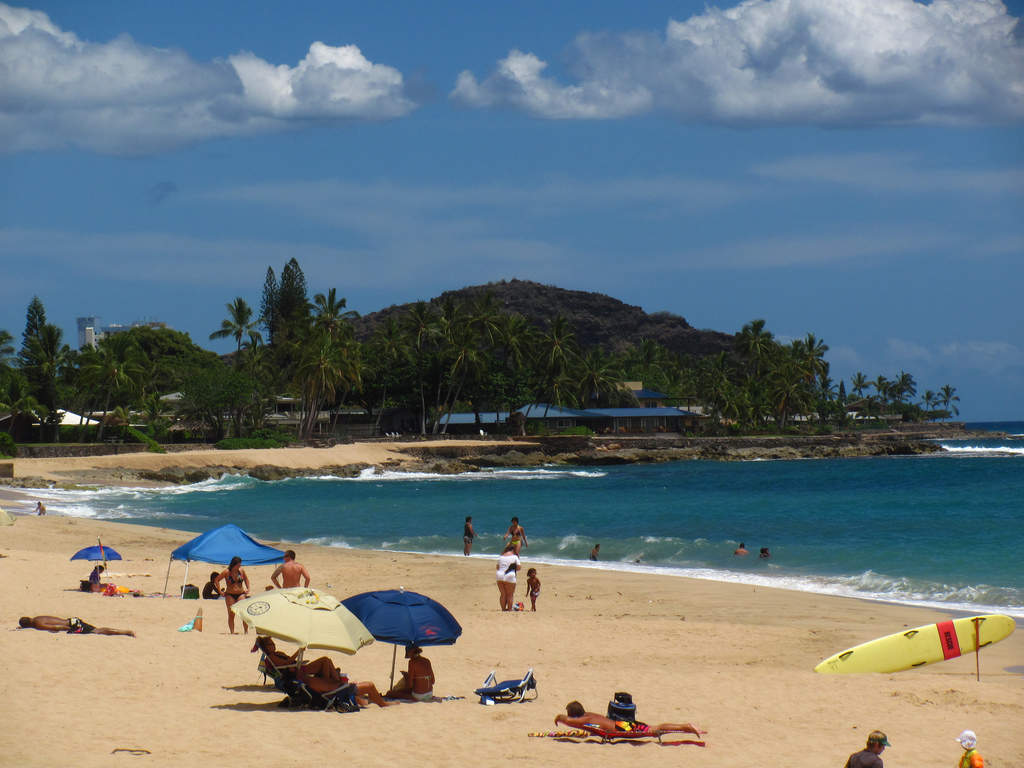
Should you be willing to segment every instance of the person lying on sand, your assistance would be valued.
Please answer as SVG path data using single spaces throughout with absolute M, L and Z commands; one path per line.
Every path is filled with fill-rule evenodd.
M 73 634 L 121 635 L 135 637 L 135 631 L 115 629 L 104 627 L 96 627 L 83 621 L 76 617 L 64 618 L 42 615 L 34 617 L 21 617 L 19 623 L 21 628 L 30 628 L 52 632 L 64 632 Z
M 566 705 L 566 715 L 559 714 L 554 718 L 555 725 L 564 724 L 571 727 L 592 726 L 607 732 L 622 732 L 641 733 L 656 736 L 672 732 L 681 732 L 702 735 L 707 733 L 690 724 L 661 723 L 656 725 L 648 725 L 644 723 L 632 721 L 615 720 L 599 714 L 585 711 L 581 703 L 577 701 L 573 701 Z

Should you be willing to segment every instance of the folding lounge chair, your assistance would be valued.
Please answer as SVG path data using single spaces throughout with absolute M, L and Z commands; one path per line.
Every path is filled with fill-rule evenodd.
M 297 664 L 293 662 L 285 665 L 276 665 L 265 654 L 261 654 L 261 658 L 258 664 L 258 671 L 264 675 L 264 683 L 269 678 L 277 689 L 287 697 L 281 706 L 304 706 L 307 701 L 307 696 L 303 692 L 303 687 L 296 677 Z
M 356 698 L 356 687 L 354 683 L 345 682 L 332 691 L 322 693 L 315 691 L 300 680 L 298 684 L 305 699 L 305 705 L 313 709 L 342 712 L 358 712 L 360 708 Z
M 530 668 L 521 680 L 507 680 L 496 684 L 495 680 L 494 671 L 490 673 L 482 686 L 473 692 L 481 697 L 481 703 L 485 703 L 488 699 L 494 702 L 503 703 L 521 702 L 536 699 L 538 695 L 536 679 L 533 674 L 533 668 Z

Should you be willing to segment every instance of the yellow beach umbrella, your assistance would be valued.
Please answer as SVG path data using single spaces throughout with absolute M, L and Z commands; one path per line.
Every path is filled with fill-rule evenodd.
M 374 639 L 363 623 L 333 596 L 312 588 L 297 587 L 267 591 L 235 603 L 231 608 L 238 617 L 258 633 L 296 644 L 303 648 L 334 650 L 351 655 Z

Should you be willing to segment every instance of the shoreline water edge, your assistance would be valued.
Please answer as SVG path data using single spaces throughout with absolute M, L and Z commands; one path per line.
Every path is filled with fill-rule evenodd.
M 574 516 L 549 529 L 529 554 L 537 563 L 711 580 L 928 607 L 955 612 L 1004 612 L 1024 618 L 1024 585 L 996 570 L 956 569 L 948 558 L 916 572 L 887 564 L 916 555 L 912 547 L 872 563 L 851 543 L 844 562 L 822 564 L 819 554 L 790 546 L 779 562 L 724 557 L 738 542 L 692 529 L 692 509 L 676 509 L 685 518 L 647 526 L 648 514 L 637 504 L 636 485 L 665 483 L 667 479 L 649 474 L 634 479 L 633 488 L 624 488 L 615 468 L 673 466 L 720 467 L 723 461 L 755 462 L 775 459 L 777 468 L 789 463 L 799 482 L 761 475 L 751 482 L 776 486 L 777 494 L 798 496 L 825 464 L 795 465 L 793 459 L 819 458 L 959 456 L 959 452 L 1015 451 L 1015 436 L 945 425 L 940 429 L 833 436 L 768 438 L 552 438 L 532 441 L 460 440 L 350 444 L 336 447 L 237 451 L 192 451 L 163 455 L 143 453 L 57 459 L 19 459 L 11 491 L 0 493 L 16 511 L 27 512 L 38 496 L 59 513 L 156 525 L 181 525 L 185 530 L 205 531 L 222 513 L 195 504 L 217 497 L 222 510 L 263 508 L 265 512 L 239 521 L 250 530 L 273 537 L 292 536 L 290 541 L 377 551 L 448 555 L 462 550 L 462 543 L 445 536 L 448 512 L 439 513 L 422 527 L 397 525 L 391 530 L 362 526 L 345 515 L 319 518 L 311 511 L 337 502 L 349 510 L 361 504 L 371 485 L 407 486 L 427 482 L 426 495 L 454 494 L 451 505 L 487 511 L 489 497 L 483 489 L 469 495 L 455 489 L 477 480 L 476 487 L 506 483 L 499 496 L 516 496 L 532 517 L 552 515 L 547 495 L 528 492 L 524 480 L 600 478 L 612 484 L 643 518 L 645 524 L 615 532 L 616 541 L 606 541 L 601 563 L 583 562 L 599 531 L 612 538 L 602 519 Z M 693 496 L 692 484 L 733 485 L 744 471 L 723 468 L 712 477 L 687 477 L 680 489 Z M 430 514 L 416 505 L 425 499 L 398 495 L 383 512 L 399 520 L 408 514 Z M 595 503 L 593 482 L 582 481 L 556 506 Z M 842 514 L 842 488 L 830 474 L 822 503 Z M 859 515 L 862 507 L 880 503 L 875 493 L 846 500 L 848 513 Z M 160 500 L 193 493 L 196 501 L 186 509 Z M 843 560 L 834 540 L 812 545 Z M 895 508 L 920 501 L 914 496 L 882 501 Z M 768 544 L 787 546 L 784 536 L 767 528 Z M 495 549 L 501 542 L 482 536 L 476 551 Z M 757 514 L 770 517 L 780 512 L 758 500 Z M 161 493 L 132 494 L 132 488 L 168 489 Z M 718 526 L 740 532 L 742 524 L 727 520 Z M 900 481 L 911 470 L 890 465 Z M 361 491 L 343 490 L 346 480 L 362 487 Z M 745 497 L 734 495 L 728 503 L 742 506 Z M 294 482 L 305 482 L 310 490 L 304 496 Z M 505 509 L 505 500 L 493 499 L 496 511 Z M 892 484 L 893 479 L 873 478 L 875 483 Z M 839 537 L 856 539 L 851 531 Z M 817 523 L 793 520 L 794 525 Z

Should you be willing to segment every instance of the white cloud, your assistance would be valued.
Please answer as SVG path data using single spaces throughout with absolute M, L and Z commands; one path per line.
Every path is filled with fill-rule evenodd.
M 533 54 L 512 50 L 507 57 L 498 63 L 496 72 L 483 83 L 478 83 L 471 73 L 464 71 L 458 76 L 456 87 L 452 95 L 455 100 L 471 106 L 511 105 L 545 118 L 583 118 L 592 119 L 621 117 L 649 110 L 652 105 L 652 95 L 642 84 L 590 80 L 576 86 L 562 86 L 541 76 L 547 65 Z
M 935 353 L 919 343 L 897 338 L 889 338 L 886 343 L 886 355 L 888 359 L 899 361 L 904 365 L 924 363 L 925 364 L 931 363 L 935 357 Z
M 106 43 L 88 42 L 56 27 L 45 14 L 0 4 L 0 146 L 9 151 L 77 147 L 110 153 L 144 153 L 210 138 L 281 130 L 311 119 L 382 119 L 402 116 L 416 107 L 405 95 L 402 74 L 391 67 L 369 62 L 355 45 L 335 47 L 314 41 L 306 57 L 294 67 L 273 65 L 246 51 L 214 62 L 195 62 L 183 51 L 145 46 L 124 35 Z
M 954 365 L 959 369 L 975 370 L 990 376 L 994 376 L 1015 370 L 1019 373 L 1024 370 L 1024 350 L 1014 344 L 1003 341 L 972 341 L 952 341 L 939 347 L 939 355 L 943 361 Z
M 613 118 L 655 110 L 678 114 L 682 119 L 731 123 L 797 122 L 828 125 L 918 122 L 998 122 L 1024 119 L 1024 50 L 1015 36 L 1017 21 L 999 0 L 934 0 L 928 5 L 912 0 L 749 0 L 725 11 L 713 7 L 685 21 L 670 20 L 663 35 L 580 35 L 572 45 L 570 69 L 578 83 L 564 86 L 543 74 L 546 63 L 531 53 L 512 51 L 483 82 L 467 71 L 461 72 L 451 98 L 470 107 L 510 106 L 546 118 Z

